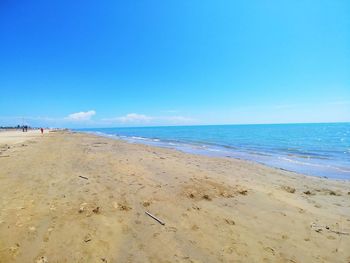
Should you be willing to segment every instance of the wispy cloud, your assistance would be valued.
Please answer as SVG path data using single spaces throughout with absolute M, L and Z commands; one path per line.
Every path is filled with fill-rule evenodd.
M 87 121 L 91 119 L 96 113 L 97 112 L 93 110 L 89 110 L 91 111 L 81 112 L 73 113 L 68 115 L 65 119 L 71 121 Z
M 96 114 L 96 110 L 85 111 L 72 113 L 65 117 L 55 117 L 57 118 L 42 116 L 0 116 L 0 125 L 10 125 L 25 124 L 33 126 L 65 127 L 98 127 L 123 126 L 135 126 L 139 125 L 142 126 L 147 125 L 151 126 L 158 125 L 180 125 L 193 124 L 198 123 L 196 119 L 184 116 L 173 115 L 157 116 L 152 116 L 136 113 L 128 113 L 128 114 L 112 118 L 101 118 L 99 119 L 93 118 Z
M 133 113 L 129 113 L 124 116 L 117 117 L 113 119 L 111 119 L 109 120 L 125 123 L 131 123 L 148 122 L 152 120 L 153 118 L 153 117 L 142 114 Z
M 102 119 L 103 122 L 110 124 L 187 124 L 193 122 L 195 122 L 195 119 L 187 117 L 181 116 L 150 116 L 143 114 L 134 113 L 130 113 L 123 116 L 121 116 L 113 118 Z

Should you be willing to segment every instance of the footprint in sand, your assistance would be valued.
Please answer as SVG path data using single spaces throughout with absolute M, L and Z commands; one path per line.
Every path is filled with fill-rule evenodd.
M 225 222 L 229 225 L 235 225 L 235 221 L 230 219 L 225 219 Z
M 17 242 L 16 245 L 12 247 L 9 248 L 9 252 L 10 252 L 12 256 L 17 256 L 18 252 L 19 254 L 19 248 L 20 246 Z
M 224 251 L 226 254 L 231 254 L 235 251 L 234 248 L 229 246 L 230 247 L 226 247 L 225 246 Z
M 199 227 L 195 224 L 190 228 L 194 231 L 200 230 L 199 229 Z
M 145 201 L 141 204 L 145 207 L 146 207 L 150 206 L 151 202 L 149 201 Z
M 129 205 L 128 207 L 128 204 L 124 203 L 118 203 L 118 209 L 122 211 L 128 211 L 132 209 Z
M 44 256 L 42 256 L 36 260 L 36 263 L 48 263 L 48 259 Z
M 166 227 L 166 231 L 169 232 L 177 232 L 177 228 L 175 227 Z
M 204 199 L 208 201 L 211 201 L 213 199 L 207 194 L 205 194 L 201 197 Z
M 273 248 L 269 247 L 265 247 L 264 250 L 271 253 L 271 254 L 275 255 L 275 250 Z
M 91 233 L 90 235 L 89 233 L 86 235 L 85 236 L 83 239 L 84 242 L 87 243 L 91 241 L 92 239 Z

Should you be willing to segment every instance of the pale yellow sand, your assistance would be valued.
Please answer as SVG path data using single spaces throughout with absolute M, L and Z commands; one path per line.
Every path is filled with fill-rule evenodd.
M 3 144 L 13 144 L 25 142 L 25 141 L 36 137 L 40 135 L 41 135 L 40 130 L 28 130 L 28 132 L 23 132 L 19 130 L 15 130 L 17 131 L 0 131 L 0 145 Z
M 1 155 L 9 155 L 0 159 L 0 262 L 350 262 L 350 256 L 350 221 L 350 183 L 303 176 L 243 161 L 223 158 L 212 158 L 181 153 L 177 151 L 127 143 L 90 135 L 56 132 L 35 138 L 2 150 Z M 147 210 L 164 221 L 164 227 L 145 214 Z

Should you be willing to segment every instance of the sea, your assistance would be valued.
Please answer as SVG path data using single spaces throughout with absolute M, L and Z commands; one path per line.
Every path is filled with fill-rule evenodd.
M 311 123 L 309 124 L 271 124 L 249 125 L 219 125 L 197 126 L 142 127 L 102 128 L 78 129 L 81 131 L 123 140 L 132 143 L 138 143 L 174 149 L 188 153 L 198 154 L 219 157 L 226 157 L 242 159 L 260 163 L 274 167 L 312 176 L 350 180 L 350 123 Z

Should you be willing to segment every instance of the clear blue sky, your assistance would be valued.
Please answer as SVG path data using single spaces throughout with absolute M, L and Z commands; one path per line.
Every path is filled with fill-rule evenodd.
M 93 126 L 121 126 L 197 124 L 315 122 L 350 121 L 350 1 L 345 0 L 267 1 L 211 1 L 207 0 L 141 1 L 46 1 L 8 1 L 0 2 L 0 125 L 17 124 L 23 115 L 27 123 L 33 125 L 80 127 Z

